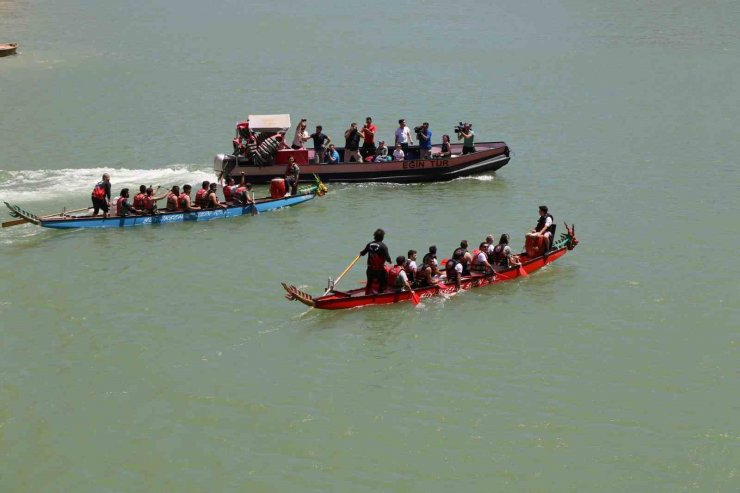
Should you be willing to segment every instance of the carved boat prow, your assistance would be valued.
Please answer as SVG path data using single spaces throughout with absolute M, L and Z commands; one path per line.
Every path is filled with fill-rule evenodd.
M 296 300 L 310 307 L 314 307 L 315 305 L 313 298 L 310 294 L 303 292 L 293 285 L 288 285 L 282 281 L 281 285 L 285 289 L 287 293 L 285 296 L 288 300 Z

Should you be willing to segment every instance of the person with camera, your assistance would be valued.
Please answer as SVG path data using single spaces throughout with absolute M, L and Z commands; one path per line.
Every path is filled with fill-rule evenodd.
M 376 149 L 375 140 L 375 136 L 377 131 L 377 127 L 372 123 L 372 118 L 368 116 L 365 124 L 361 130 L 362 138 L 363 136 L 362 154 L 366 157 L 374 157 Z
M 412 138 L 410 129 L 406 125 L 405 119 L 399 119 L 399 126 L 395 132 L 395 143 L 396 145 L 400 144 L 404 151 L 407 151 L 409 146 L 414 144 Z
M 353 160 L 362 164 L 363 159 L 359 151 L 360 145 L 361 133 L 357 127 L 357 123 L 353 122 L 348 130 L 344 132 L 345 140 L 344 162 L 350 162 Z
M 431 159 L 432 155 L 432 133 L 429 129 L 429 122 L 425 122 L 420 126 L 415 128 L 414 130 L 417 135 L 419 141 L 420 153 L 419 159 Z
M 464 123 L 460 122 L 459 126 L 454 129 L 457 134 L 458 140 L 463 140 L 463 144 L 462 153 L 463 155 L 475 152 L 474 141 L 474 132 L 470 123 Z

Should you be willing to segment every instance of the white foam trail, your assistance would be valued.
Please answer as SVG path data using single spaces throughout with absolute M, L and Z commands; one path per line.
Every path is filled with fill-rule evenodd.
M 204 180 L 214 181 L 215 177 L 213 170 L 198 169 L 191 165 L 175 164 L 170 167 L 155 169 L 120 169 L 99 168 L 40 170 L 0 171 L 0 199 L 10 202 L 29 201 L 37 202 L 65 197 L 82 195 L 87 200 L 94 185 L 99 182 L 103 173 L 109 173 L 111 177 L 112 195 L 117 195 L 121 188 L 129 187 L 134 195 L 140 185 L 161 185 L 164 189 L 176 184 L 181 186 L 186 183 L 190 183 L 197 189 Z

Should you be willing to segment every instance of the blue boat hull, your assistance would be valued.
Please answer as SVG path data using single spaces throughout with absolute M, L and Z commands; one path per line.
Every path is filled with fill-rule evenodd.
M 293 196 L 259 202 L 254 206 L 232 206 L 225 209 L 212 209 L 200 211 L 180 212 L 168 212 L 151 215 L 116 217 L 86 217 L 63 219 L 41 220 L 38 224 L 44 227 L 59 229 L 90 228 L 114 228 L 197 221 L 207 221 L 252 214 L 252 207 L 256 207 L 257 212 L 263 212 L 299 204 L 314 199 L 315 193 Z

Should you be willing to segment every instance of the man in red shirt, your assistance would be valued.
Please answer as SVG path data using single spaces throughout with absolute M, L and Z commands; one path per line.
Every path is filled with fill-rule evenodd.
M 366 122 L 361 131 L 364 140 L 361 153 L 365 157 L 370 156 L 374 156 L 376 151 L 375 139 L 375 135 L 377 130 L 376 126 L 372 122 L 372 118 L 367 116 Z

